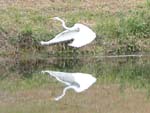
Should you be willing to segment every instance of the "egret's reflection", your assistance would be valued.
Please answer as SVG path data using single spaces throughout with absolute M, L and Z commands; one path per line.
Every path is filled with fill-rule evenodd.
M 96 82 L 96 78 L 89 74 L 85 73 L 72 73 L 62 72 L 54 71 L 46 70 L 41 72 L 44 74 L 44 73 L 48 73 L 49 75 L 54 77 L 59 81 L 67 85 L 66 89 L 65 87 L 62 94 L 62 95 L 59 96 L 55 98 L 56 101 L 60 100 L 65 94 L 68 89 L 73 89 L 78 93 L 79 93 L 89 88 L 92 84 Z

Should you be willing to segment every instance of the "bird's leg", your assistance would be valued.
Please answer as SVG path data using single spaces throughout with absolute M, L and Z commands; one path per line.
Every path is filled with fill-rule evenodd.
M 46 70 L 45 71 L 41 71 L 42 75 L 43 74 L 47 73 L 50 74 L 50 71 Z
M 55 98 L 55 101 L 57 101 L 61 99 L 65 94 L 68 89 L 74 88 L 74 86 L 69 86 L 65 88 L 64 89 L 62 95 L 59 96 Z

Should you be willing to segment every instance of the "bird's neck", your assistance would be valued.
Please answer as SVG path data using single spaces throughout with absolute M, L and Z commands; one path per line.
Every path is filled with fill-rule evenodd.
M 72 30 L 76 31 L 79 31 L 81 29 L 74 27 L 67 27 L 64 21 L 60 19 L 59 21 L 61 22 L 63 27 L 67 30 L 74 31 Z
M 62 24 L 62 25 L 65 29 L 69 30 L 70 28 L 66 26 L 65 22 L 61 20 Z

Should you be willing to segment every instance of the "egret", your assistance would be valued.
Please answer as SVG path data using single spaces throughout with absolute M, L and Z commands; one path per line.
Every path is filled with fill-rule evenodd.
M 93 84 L 96 82 L 96 78 L 89 74 L 85 73 L 72 73 L 62 72 L 54 71 L 46 70 L 41 72 L 44 73 L 42 74 L 48 73 L 49 75 L 54 77 L 59 81 L 67 85 L 68 86 L 64 88 L 63 93 L 59 96 L 55 98 L 55 101 L 57 101 L 61 99 L 65 94 L 68 89 L 72 89 L 76 91 L 78 93 L 79 93 L 87 89 Z
M 63 20 L 58 17 L 55 17 L 52 19 L 57 20 L 61 22 L 63 27 L 66 30 L 62 32 L 57 35 L 52 39 L 48 41 L 42 41 L 40 42 L 42 46 L 43 45 L 47 45 L 54 44 L 62 42 L 64 42 L 68 41 L 73 40 L 72 42 L 67 45 L 69 46 L 78 48 L 86 45 L 87 44 L 91 43 L 96 37 L 95 31 L 94 33 L 89 27 L 88 27 L 82 24 L 78 23 L 77 23 L 72 27 L 70 28 L 66 26 L 64 20 Z

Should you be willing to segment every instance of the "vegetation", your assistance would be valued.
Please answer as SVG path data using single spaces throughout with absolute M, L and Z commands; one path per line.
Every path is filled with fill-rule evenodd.
M 101 2 L 98 0 L 86 1 L 82 0 L 70 1 L 59 0 L 60 4 L 57 4 L 57 0 L 32 0 L 32 2 L 24 0 L 15 2 L 9 1 L 5 2 L 5 0 L 0 3 L 0 112 L 5 113 L 43 113 L 56 112 L 73 113 L 82 112 L 86 113 L 93 112 L 98 113 L 117 112 L 121 112 L 123 111 L 127 113 L 139 112 L 144 113 L 146 110 L 149 111 L 149 104 L 148 100 L 150 96 L 150 82 L 149 73 L 150 61 L 148 57 L 136 58 L 129 57 L 129 58 L 112 59 L 106 58 L 101 58 L 101 55 L 137 54 L 146 54 L 150 52 L 150 2 L 149 0 L 137 2 L 136 6 L 132 6 L 131 4 L 135 4 L 132 0 L 119 2 L 120 1 L 109 1 Z M 77 49 L 66 46 L 66 44 L 61 44 L 44 47 L 39 45 L 39 41 L 52 39 L 57 34 L 63 30 L 59 22 L 55 22 L 49 18 L 51 18 L 58 15 L 66 21 L 67 26 L 71 26 L 78 22 L 85 24 L 90 27 L 96 32 L 97 36 L 96 40 L 87 46 Z M 44 69 L 48 69 L 71 72 L 81 72 L 90 73 L 97 77 L 97 83 L 92 86 L 92 88 L 78 95 L 72 91 L 69 91 L 63 99 L 65 99 L 57 103 L 50 100 L 59 94 L 63 86 L 46 75 L 43 75 L 39 72 Z M 124 92 L 124 96 L 119 92 Z M 98 56 L 98 59 L 92 56 Z
M 54 37 L 58 32 L 62 31 L 62 28 L 59 22 L 57 23 L 50 19 L 50 18 L 58 15 L 67 21 L 68 26 L 72 26 L 74 23 L 79 22 L 86 24 L 90 27 L 94 29 L 97 34 L 97 38 L 96 42 L 92 44 L 88 47 L 81 48 L 79 51 L 85 50 L 93 52 L 97 54 L 123 54 L 144 53 L 149 51 L 150 33 L 150 15 L 149 4 L 148 0 L 145 6 L 144 2 L 143 5 L 139 6 L 132 10 L 121 11 L 117 11 L 113 13 L 109 11 L 102 11 L 92 7 L 93 11 L 89 8 L 83 8 L 83 6 L 77 6 L 79 0 L 72 7 L 70 3 L 65 4 L 65 3 L 56 8 L 57 5 L 55 4 L 50 5 L 47 9 L 42 8 L 38 9 L 34 9 L 15 7 L 0 8 L 0 22 L 1 20 L 0 27 L 1 37 L 4 37 L 3 42 L 6 38 L 8 45 L 13 46 L 17 44 L 19 35 L 17 34 L 23 35 L 25 32 L 33 36 L 31 36 L 37 43 L 41 40 L 48 40 Z M 97 7 L 102 7 L 99 3 Z M 95 47 L 94 51 L 91 46 L 94 46 Z M 66 9 L 66 6 L 69 6 L 68 9 Z

